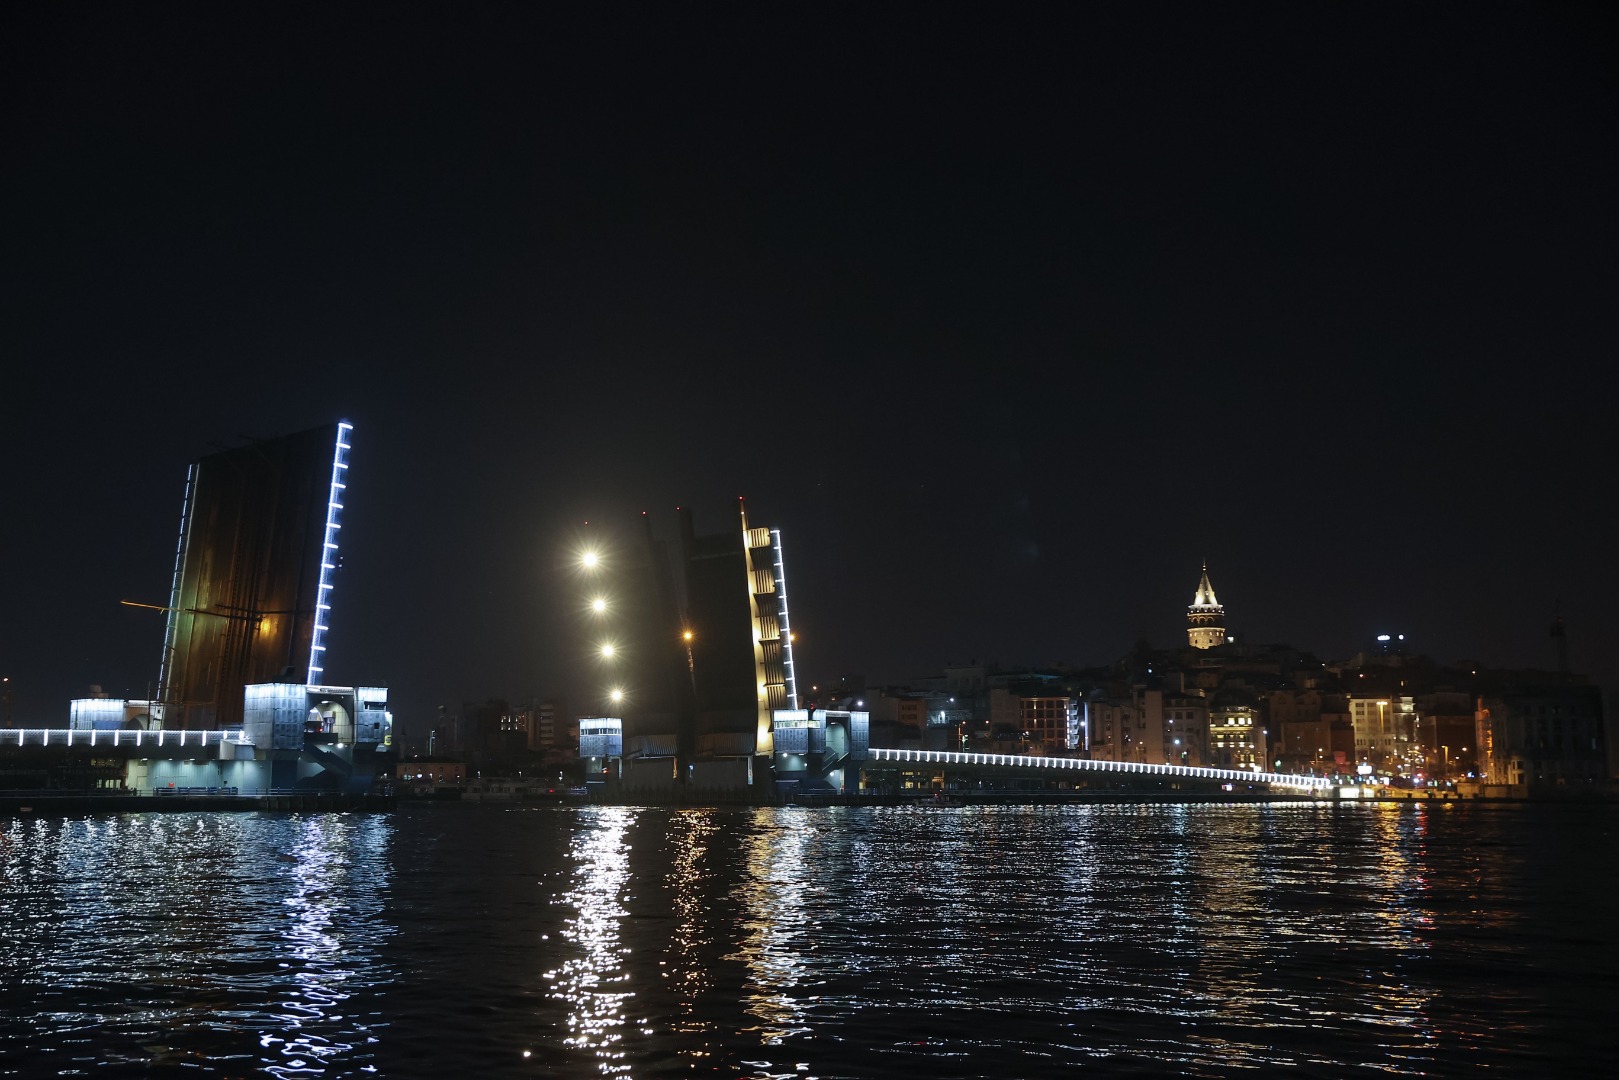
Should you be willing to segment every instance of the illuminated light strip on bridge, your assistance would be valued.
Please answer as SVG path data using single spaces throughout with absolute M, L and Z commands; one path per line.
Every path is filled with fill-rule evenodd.
M 1303 789 L 1326 789 L 1336 785 L 1331 778 L 1302 775 L 1258 772 L 1242 770 L 1092 759 L 1045 757 L 1020 755 L 871 748 L 868 759 L 878 762 L 938 765 L 994 766 L 1106 773 L 1120 773 L 1245 783 L 1255 783 Z
M 158 730 L 154 731 L 117 729 L 111 730 L 46 728 L 42 729 L 19 729 L 3 732 L 7 743 L 18 747 L 33 746 L 100 747 L 113 748 L 176 747 L 192 746 L 202 748 L 230 743 L 247 745 L 246 732 L 235 730 Z M 15 743 L 10 742 L 14 733 Z
M 184 499 L 182 505 L 181 522 L 170 592 L 169 611 L 166 615 L 163 655 L 160 664 L 158 686 L 161 698 L 167 698 L 172 663 L 176 650 L 177 621 L 176 614 L 182 606 L 183 564 L 191 527 L 193 487 L 196 477 L 197 466 L 193 464 L 188 467 Z
M 799 708 L 793 657 L 793 642 L 789 619 L 780 529 L 771 530 L 775 559 L 775 579 L 779 597 L 780 617 L 780 637 L 782 642 L 784 658 L 784 678 L 788 709 Z
M 330 610 L 330 594 L 333 587 L 329 576 L 334 569 L 337 549 L 337 534 L 341 527 L 338 521 L 338 511 L 342 509 L 341 494 L 346 488 L 343 478 L 348 467 L 345 452 L 351 448 L 345 437 L 353 428 L 348 422 L 339 422 L 337 430 L 321 560 L 315 619 L 312 635 L 306 683 L 318 683 L 323 668 L 320 662 L 324 651 L 323 637 L 328 628 L 321 613 Z

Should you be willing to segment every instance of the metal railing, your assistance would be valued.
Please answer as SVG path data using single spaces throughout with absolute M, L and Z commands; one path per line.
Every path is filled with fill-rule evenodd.
M 90 730 L 59 728 L 21 728 L 0 730 L 0 746 L 58 746 L 87 748 L 208 747 L 230 743 L 249 746 L 245 733 L 234 730 L 160 730 L 152 731 L 136 729 Z

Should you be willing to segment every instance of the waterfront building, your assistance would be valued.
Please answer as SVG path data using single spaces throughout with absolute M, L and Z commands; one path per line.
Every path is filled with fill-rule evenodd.
M 1086 711 L 1088 715 L 1089 753 L 1093 759 L 1119 761 L 1144 761 L 1140 753 L 1140 725 L 1134 699 L 1115 690 L 1098 689 L 1091 694 L 1086 703 Z
M 872 714 L 874 724 L 880 716 L 882 721 L 909 732 L 913 738 L 919 738 L 923 729 L 929 726 L 934 710 L 930 708 L 931 695 L 919 693 L 892 692 L 879 690 L 872 698 Z
M 1478 696 L 1475 713 L 1475 736 L 1482 776 L 1487 784 L 1511 785 L 1525 791 L 1565 788 L 1588 788 L 1607 781 L 1607 765 L 1600 694 L 1596 688 L 1576 681 L 1570 676 L 1554 676 L 1543 682 L 1531 676 L 1512 679 L 1505 685 L 1492 686 Z
M 1078 747 L 1080 743 L 1078 701 L 1065 694 L 1055 694 L 993 686 L 989 691 L 990 723 L 992 736 L 1005 752 L 1061 755 Z
M 972 708 L 942 690 L 914 690 L 906 688 L 880 688 L 868 694 L 863 692 L 857 696 L 839 696 L 826 703 L 853 709 L 869 706 L 873 737 L 880 746 L 889 747 L 934 750 L 963 750 L 973 726 Z
M 1357 765 L 1367 765 L 1378 775 L 1409 776 L 1421 768 L 1422 754 L 1415 700 L 1410 694 L 1390 694 L 1369 696 L 1350 694 L 1347 700 L 1353 732 Z
M 1164 695 L 1162 713 L 1163 717 L 1162 752 L 1161 758 L 1153 758 L 1167 764 L 1198 767 L 1209 765 L 1209 744 L 1210 714 L 1207 700 L 1197 694 L 1173 693 Z
M 1220 768 L 1252 769 L 1268 771 L 1266 735 L 1256 707 L 1246 704 L 1223 704 L 1211 710 L 1208 723 L 1209 765 Z
M 1023 730 L 1032 747 L 1038 747 L 1038 752 L 1045 754 L 1061 754 L 1077 749 L 1080 741 L 1078 703 L 1068 695 L 1026 695 L 1020 696 Z
M 1192 605 L 1187 610 L 1189 646 L 1195 649 L 1208 650 L 1226 642 L 1224 610 L 1218 602 L 1208 576 L 1207 567 L 1205 563 Z
M 1172 692 L 1146 685 L 1123 686 L 1116 684 L 1093 691 L 1087 698 L 1079 716 L 1081 744 L 1089 739 L 1089 755 L 1092 759 L 1191 766 L 1208 765 L 1208 703 L 1196 694 Z
M 534 703 L 529 710 L 531 720 L 528 749 L 534 752 L 549 752 L 564 746 L 562 735 L 566 726 L 565 705 L 556 699 Z
M 1478 772 L 1477 735 L 1474 700 L 1463 690 L 1441 690 L 1417 695 L 1418 732 L 1423 758 L 1423 774 L 1427 779 L 1444 782 L 1476 777 Z
M 1275 767 L 1287 771 L 1321 775 L 1353 772 L 1355 763 L 1354 733 L 1346 697 L 1341 693 L 1312 689 L 1277 689 L 1268 698 L 1269 726 L 1276 735 Z
M 450 787 L 459 788 L 465 784 L 467 776 L 467 765 L 463 761 L 431 757 L 412 757 L 395 763 L 394 770 L 394 784 L 405 794 L 429 795 L 438 787 Z

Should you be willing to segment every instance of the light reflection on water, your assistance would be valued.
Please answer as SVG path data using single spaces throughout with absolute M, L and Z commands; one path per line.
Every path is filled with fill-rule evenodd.
M 628 951 L 621 940 L 620 926 L 627 913 L 624 892 L 629 879 L 629 846 L 624 838 L 638 811 L 617 807 L 583 809 L 569 854 L 574 864 L 572 886 L 556 900 L 574 910 L 561 935 L 572 948 L 566 958 L 543 976 L 553 984 L 552 996 L 567 1005 L 565 1047 L 594 1056 L 603 1075 L 629 1074 L 622 1045 L 627 1019 L 624 1006 L 635 995 L 626 965 Z
M 777 1045 L 794 1035 L 807 1032 L 797 996 L 813 944 L 805 896 L 811 877 L 805 868 L 804 851 L 809 835 L 794 818 L 776 819 L 768 811 L 755 814 L 744 849 L 748 877 L 740 892 L 742 914 L 740 950 L 733 956 L 746 962 L 748 972 L 744 1008 L 759 1024 L 743 1031 L 765 1045 Z
M 152 814 L 69 820 L 0 818 L 0 1071 L 50 1075 L 183 1068 L 214 1075 L 465 1075 L 1066 1076 L 1085 1066 L 1108 1073 L 1216 1075 L 1286 1069 L 1292 1074 L 1543 1075 L 1555 1050 L 1567 1063 L 1600 1062 L 1615 1048 L 1604 1006 L 1619 956 L 1607 883 L 1581 860 L 1619 840 L 1614 808 L 1102 804 L 1085 806 L 705 810 L 418 807 L 389 816 Z
M 13 819 L 1 822 L 0 861 L 0 999 L 28 1004 L 0 1026 L 0 1059 L 28 1074 L 46 1066 L 54 1073 L 185 1067 L 300 1075 L 341 1054 L 347 1068 L 364 1069 L 371 1035 L 368 1019 L 344 1011 L 344 983 L 356 969 L 369 984 L 388 929 L 378 922 L 392 824 L 386 817 L 231 814 L 152 814 L 74 819 Z
M 292 978 L 278 1004 L 276 1030 L 261 1032 L 259 1045 L 280 1055 L 263 1069 L 280 1078 L 324 1073 L 323 1063 L 343 1060 L 354 1052 L 378 1041 L 369 1024 L 358 1018 L 344 1024 L 348 984 L 361 975 L 352 965 L 376 946 L 374 938 L 391 932 L 375 920 L 381 898 L 369 895 L 357 898 L 350 887 L 350 869 L 356 843 L 369 846 L 382 840 L 377 830 L 386 818 L 356 818 L 344 815 L 323 815 L 299 820 L 290 850 L 276 856 L 291 866 L 291 892 L 282 902 L 286 909 L 284 960 L 278 963 Z M 369 921 L 373 940 L 363 941 L 351 936 L 353 928 Z M 368 911 L 355 912 L 356 900 Z M 355 822 L 363 823 L 356 834 Z
M 670 1009 L 669 1031 L 674 1037 L 676 1052 L 691 1068 L 706 1066 L 714 1045 L 728 1034 L 699 1006 L 716 988 L 714 956 L 719 925 L 719 906 L 708 897 L 705 879 L 710 875 L 710 845 L 724 840 L 714 812 L 706 810 L 679 811 L 671 818 L 668 842 L 672 862 L 665 882 L 676 922 L 661 973 L 675 1001 Z

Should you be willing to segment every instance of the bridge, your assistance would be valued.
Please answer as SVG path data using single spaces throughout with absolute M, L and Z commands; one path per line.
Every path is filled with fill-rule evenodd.
M 1307 791 L 1326 791 L 1334 786 L 1334 781 L 1325 777 L 1244 770 L 1079 758 L 906 749 L 872 748 L 866 751 L 868 762 L 900 765 L 911 764 L 936 767 L 958 766 L 968 768 L 994 767 L 1046 772 L 1150 777 L 1264 785 Z
M 385 708 L 347 709 L 357 695 L 384 693 L 367 687 L 344 695 L 347 689 L 271 683 L 268 690 L 287 698 L 271 709 L 249 708 L 248 725 L 213 729 L 94 726 L 0 729 L 0 788 L 159 790 L 183 790 L 189 794 L 226 792 L 339 791 L 349 795 L 369 793 L 379 772 L 391 769 L 388 751 L 392 718 Z
M 1097 782 L 1110 788 L 1138 781 L 1240 786 L 1245 790 L 1257 787 L 1329 795 L 1337 785 L 1332 778 L 1239 768 L 1113 760 L 1078 756 L 1046 756 L 1030 754 L 972 752 L 961 750 L 880 747 L 870 745 L 869 713 L 862 710 L 815 709 L 811 710 L 774 710 L 772 717 L 774 779 L 781 795 L 849 795 L 867 786 L 864 774 L 890 772 L 951 771 L 980 774 L 977 779 L 1020 777 L 1045 781 L 1079 781 L 1082 787 Z M 606 746 L 596 753 L 612 753 Z

